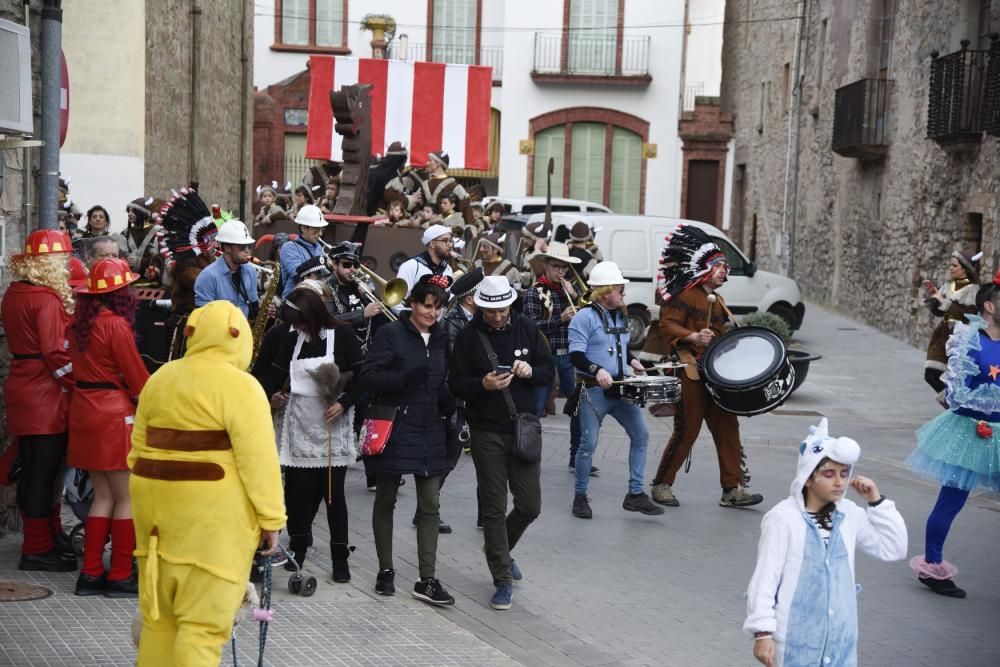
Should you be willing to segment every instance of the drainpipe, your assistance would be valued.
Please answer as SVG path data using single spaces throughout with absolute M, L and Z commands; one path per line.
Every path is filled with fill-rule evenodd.
M 781 227 L 784 252 L 788 254 L 784 263 L 786 275 L 793 276 L 794 264 L 794 252 L 798 181 L 799 177 L 799 153 L 801 93 L 800 56 L 806 10 L 806 0 L 798 0 L 798 20 L 796 24 L 795 44 L 791 77 L 793 86 L 788 121 L 788 132 Z
M 57 191 L 59 172 L 59 145 L 62 17 L 61 0 L 44 0 L 41 16 L 41 138 L 43 142 L 40 161 L 38 229 L 54 229 L 57 225 Z
M 199 79 L 200 47 L 200 19 L 202 11 L 195 0 L 191 0 L 191 50 L 190 73 L 190 112 L 189 135 L 189 183 L 199 182 L 198 161 L 195 143 L 197 134 L 200 83 Z
M 249 72 L 250 62 L 247 51 L 247 4 L 253 0 L 242 0 L 241 5 L 241 24 L 240 55 L 241 76 L 240 99 L 239 167 L 239 220 L 245 220 L 247 191 L 247 165 L 246 154 L 248 143 L 248 124 Z
M 32 189 L 32 152 L 31 148 L 26 147 L 22 149 L 22 178 L 23 182 L 22 205 L 22 219 L 24 230 L 24 236 L 26 239 L 31 230 L 32 198 L 33 198 Z M 24 0 L 23 6 L 24 12 L 24 25 L 30 30 L 30 0 Z M 4 232 L 4 241 L 6 241 L 6 233 Z M 6 255 L 6 249 L 4 246 L 4 255 Z M 2 172 L 0 172 L 0 177 L 2 177 Z

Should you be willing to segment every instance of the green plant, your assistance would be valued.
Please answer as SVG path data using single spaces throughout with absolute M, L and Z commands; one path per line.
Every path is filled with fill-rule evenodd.
M 760 326 L 772 330 L 781 337 L 787 347 L 791 339 L 791 331 L 787 323 L 780 317 L 772 313 L 766 312 L 755 312 L 747 315 L 740 320 L 741 326 Z

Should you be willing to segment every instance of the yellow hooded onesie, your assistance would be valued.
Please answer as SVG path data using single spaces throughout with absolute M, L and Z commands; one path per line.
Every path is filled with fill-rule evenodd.
M 185 333 L 189 338 L 186 355 L 163 366 L 149 379 L 139 398 L 128 462 L 131 472 L 130 489 L 137 542 L 141 608 L 144 624 L 138 656 L 138 665 L 218 665 L 242 597 L 261 530 L 280 530 L 286 522 L 280 472 L 269 405 L 261 386 L 246 372 L 252 352 L 252 332 L 243 314 L 229 302 L 215 301 L 191 313 Z

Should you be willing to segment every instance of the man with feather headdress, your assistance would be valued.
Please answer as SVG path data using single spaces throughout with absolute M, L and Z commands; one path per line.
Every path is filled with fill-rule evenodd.
M 748 493 L 743 486 L 750 479 L 745 467 L 737 417 L 715 404 L 699 376 L 695 363 L 713 338 L 724 333 L 730 314 L 717 290 L 727 281 L 729 268 L 724 254 L 706 233 L 694 226 L 681 224 L 668 238 L 662 254 L 658 291 L 664 303 L 659 320 L 660 333 L 687 365 L 680 377 L 682 386 L 681 399 L 674 417 L 673 432 L 665 450 L 652 484 L 652 499 L 661 505 L 674 506 L 680 504 L 671 489 L 677 474 L 690 454 L 703 422 L 709 426 L 718 455 L 722 490 L 721 507 L 744 507 L 762 503 L 762 495 Z

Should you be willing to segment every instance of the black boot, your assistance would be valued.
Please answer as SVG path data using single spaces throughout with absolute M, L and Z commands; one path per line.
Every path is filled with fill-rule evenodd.
M 76 556 L 68 558 L 57 549 L 59 548 L 55 548 L 43 554 L 31 555 L 21 555 L 17 569 L 24 571 L 40 571 L 61 572 L 74 571 L 78 569 Z
M 331 543 L 332 575 L 333 581 L 337 583 L 346 583 L 350 581 L 351 575 L 349 567 L 347 562 L 350 555 L 356 548 L 345 543 Z
M 295 562 L 301 570 L 306 558 L 307 549 L 311 542 L 311 536 L 307 535 L 301 536 L 289 536 L 289 550 Z M 284 566 L 287 571 L 296 571 L 295 565 L 289 561 Z

